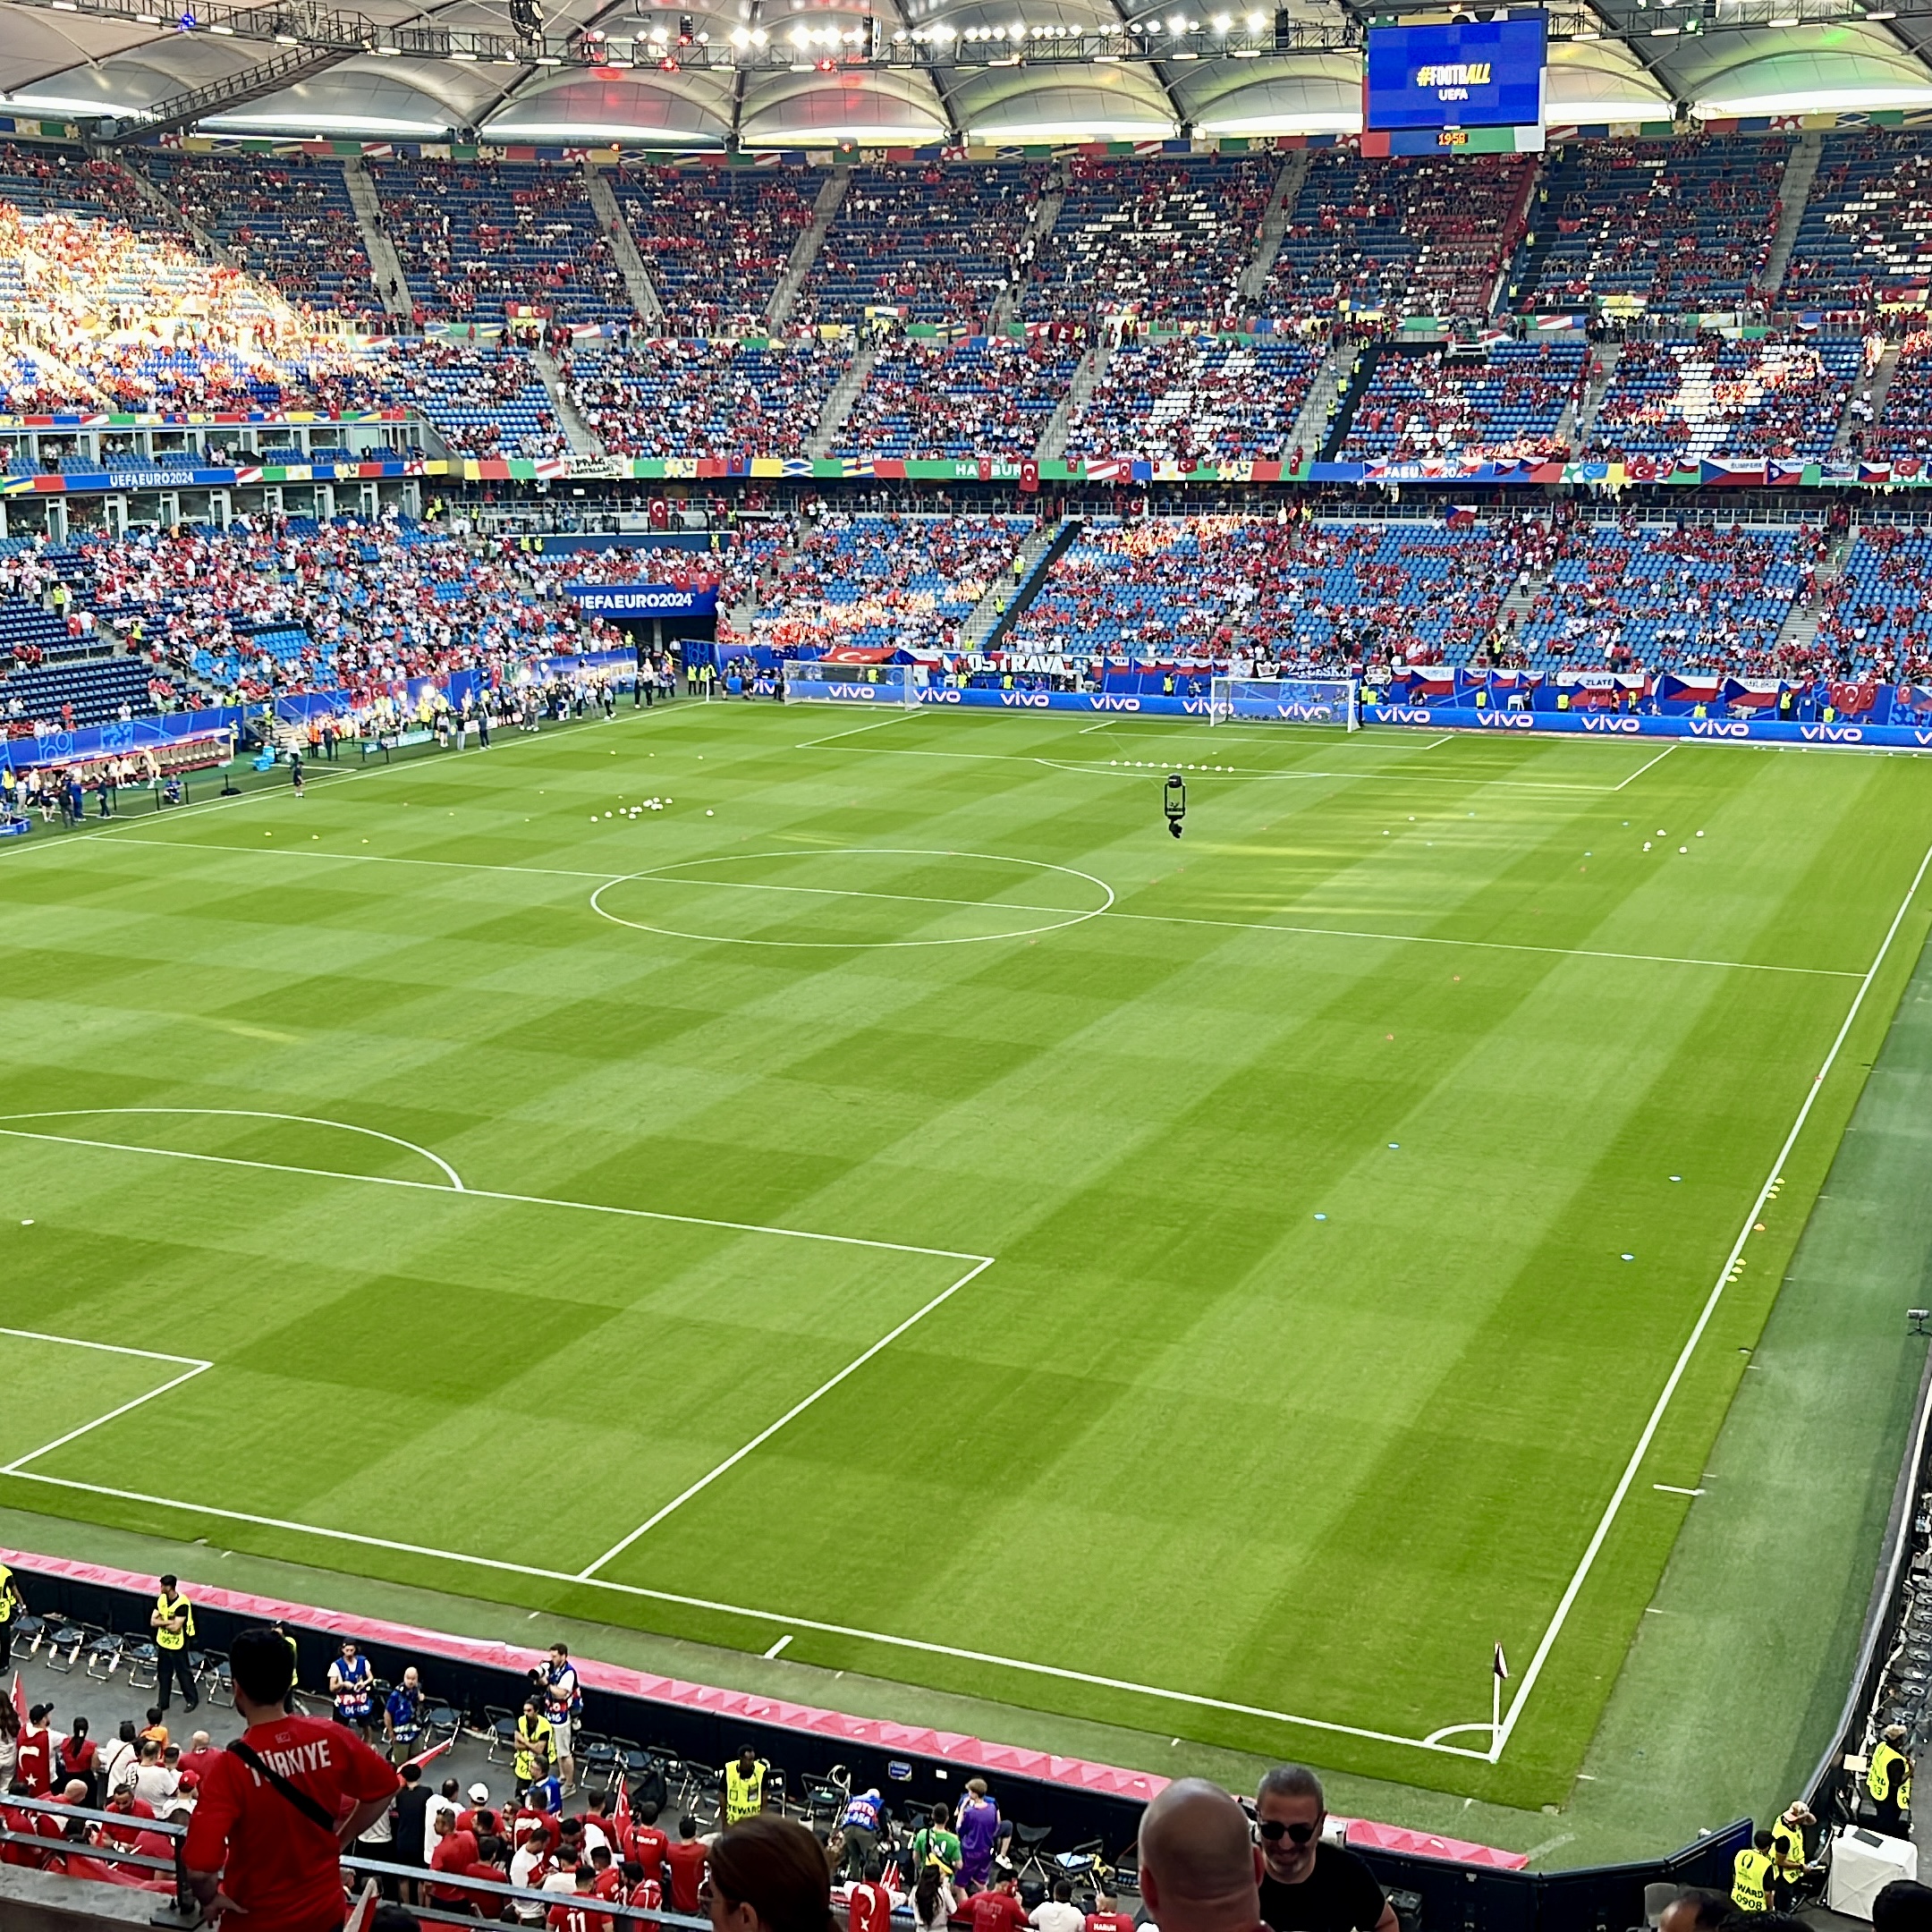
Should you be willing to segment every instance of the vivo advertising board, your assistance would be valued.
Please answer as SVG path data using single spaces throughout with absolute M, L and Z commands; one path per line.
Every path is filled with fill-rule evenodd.
M 1364 72 L 1364 123 L 1369 131 L 1541 125 L 1546 25 L 1539 13 L 1529 18 L 1368 29 Z

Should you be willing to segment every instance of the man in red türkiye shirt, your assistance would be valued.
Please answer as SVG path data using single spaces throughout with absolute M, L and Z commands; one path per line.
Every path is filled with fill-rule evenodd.
M 1015 1881 L 1010 1867 L 995 1867 L 997 1876 L 994 1885 L 966 1901 L 956 1916 L 964 1918 L 970 1925 L 973 1932 L 1024 1932 L 1030 1922 L 1026 1910 L 1016 1894 Z
M 386 1810 L 401 1783 L 394 1767 L 344 1725 L 284 1714 L 282 1707 L 292 1683 L 292 1658 L 284 1640 L 268 1630 L 246 1630 L 234 1638 L 230 1655 L 234 1707 L 248 1725 L 242 1742 L 310 1804 L 299 1805 L 234 1751 L 225 1752 L 202 1782 L 184 1850 L 189 1878 L 207 1915 L 236 1911 L 238 1932 L 339 1932 L 347 1914 L 339 1864 L 344 1850 Z M 333 1822 L 326 1826 L 309 1815 L 313 1806 Z
M 1082 1932 L 1133 1932 L 1132 1919 L 1118 1911 L 1116 1898 L 1103 1891 L 1097 1894 L 1094 1911 L 1086 1914 Z

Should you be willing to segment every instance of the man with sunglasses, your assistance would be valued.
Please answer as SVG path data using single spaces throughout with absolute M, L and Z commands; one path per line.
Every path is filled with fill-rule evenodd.
M 1322 1843 L 1326 1802 L 1319 1779 L 1303 1766 L 1284 1766 L 1268 1771 L 1261 1780 L 1256 1801 L 1257 1826 L 1266 1866 L 1259 1889 L 1261 1918 L 1274 1932 L 1399 1932 L 1399 1919 L 1365 1861 L 1346 1848 Z

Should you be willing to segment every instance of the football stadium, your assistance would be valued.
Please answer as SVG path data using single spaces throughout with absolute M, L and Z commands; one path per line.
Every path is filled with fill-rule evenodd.
M 377 1932 L 462 1921 L 724 1932 L 1709 1932 L 1932 1928 L 1910 1792 L 1932 1716 L 1932 8 L 1855 0 L 1594 0 L 1495 8 L 1324 0 L 1203 15 L 1125 0 L 368 0 L 365 7 L 0 0 L 0 1925 Z

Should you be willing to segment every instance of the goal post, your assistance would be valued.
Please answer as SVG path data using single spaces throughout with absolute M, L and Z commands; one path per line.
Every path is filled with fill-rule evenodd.
M 783 696 L 786 703 L 847 704 L 912 708 L 919 705 L 918 665 L 907 664 L 840 664 L 814 659 L 790 659 L 784 662 Z
M 1352 733 L 1360 728 L 1360 686 L 1355 679 L 1266 679 L 1216 677 L 1211 682 L 1209 716 L 1211 725 L 1236 722 L 1304 724 L 1339 726 Z

